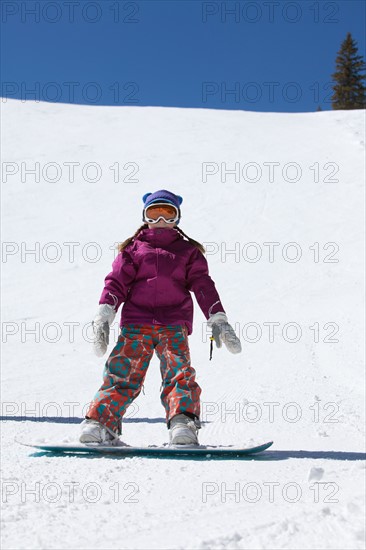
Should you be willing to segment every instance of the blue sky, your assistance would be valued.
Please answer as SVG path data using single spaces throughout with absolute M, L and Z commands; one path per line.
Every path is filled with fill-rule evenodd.
M 348 31 L 358 43 L 360 54 L 365 55 L 365 4 L 364 0 L 328 1 L 299 0 L 247 1 L 150 0 L 132 1 L 106 0 L 91 1 L 76 0 L 1 0 L 2 15 L 1 24 L 2 97 L 98 105 L 143 105 L 287 112 L 315 111 L 320 104 L 323 110 L 331 109 L 331 75 L 335 68 L 335 56 Z

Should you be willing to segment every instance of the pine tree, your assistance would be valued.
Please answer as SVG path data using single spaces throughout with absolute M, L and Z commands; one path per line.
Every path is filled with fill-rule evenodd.
M 362 72 L 366 67 L 365 63 L 362 56 L 358 55 L 358 50 L 356 42 L 352 38 L 351 33 L 347 33 L 347 37 L 343 42 L 336 58 L 336 72 L 331 76 L 335 82 L 333 87 L 334 93 L 332 96 L 332 109 L 345 109 L 345 110 L 366 108 L 366 88 L 363 82 L 366 75 Z

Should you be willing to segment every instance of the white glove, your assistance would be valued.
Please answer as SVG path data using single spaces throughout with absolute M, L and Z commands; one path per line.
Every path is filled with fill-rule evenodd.
M 234 330 L 228 322 L 226 314 L 222 312 L 217 312 L 209 317 L 207 323 L 210 328 L 212 328 L 212 335 L 215 341 L 217 348 L 222 348 L 222 342 L 227 346 L 228 351 L 234 354 L 240 353 L 242 349 L 240 340 L 237 337 Z
M 95 354 L 99 357 L 103 356 L 106 353 L 109 342 L 109 337 L 110 327 L 114 320 L 116 313 L 112 305 L 106 304 L 100 304 L 98 312 L 92 323 L 94 334 L 93 346 Z

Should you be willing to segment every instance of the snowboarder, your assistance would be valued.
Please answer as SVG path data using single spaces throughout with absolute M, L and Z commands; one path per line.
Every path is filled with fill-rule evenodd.
M 105 365 L 103 383 L 90 405 L 81 426 L 80 442 L 112 445 L 119 442 L 122 418 L 127 408 L 140 393 L 150 361 L 155 351 L 159 359 L 162 379 L 161 401 L 165 409 L 170 445 L 197 445 L 200 425 L 200 399 L 201 389 L 195 379 L 195 369 L 191 366 L 188 337 L 192 333 L 193 305 L 190 291 L 194 293 L 198 303 L 215 337 L 216 346 L 220 348 L 223 342 L 231 353 L 241 352 L 241 344 L 228 320 L 213 281 L 209 275 L 203 246 L 185 234 L 178 226 L 181 216 L 182 197 L 165 189 L 143 195 L 143 224 L 132 236 L 119 245 L 119 253 L 112 265 L 112 270 L 105 279 L 105 285 L 99 303 L 99 309 L 93 322 L 94 338 L 94 350 L 97 356 L 105 355 L 109 341 L 109 330 L 119 307 L 123 302 L 119 338 Z

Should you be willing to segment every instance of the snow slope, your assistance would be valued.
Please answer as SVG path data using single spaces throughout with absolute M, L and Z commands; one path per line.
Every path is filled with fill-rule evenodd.
M 365 175 L 364 110 L 297 114 L 132 107 L 92 107 L 7 100 L 2 106 L 2 453 L 2 548 L 7 549 L 142 549 L 364 549 L 364 439 L 363 210 Z M 104 360 L 94 357 L 88 340 L 104 279 L 114 258 L 114 245 L 133 233 L 140 224 L 142 194 L 164 187 L 184 195 L 182 230 L 206 245 L 210 270 L 230 320 L 240 334 L 244 352 L 237 357 L 216 348 L 210 363 L 205 319 L 196 305 L 194 331 L 190 339 L 192 360 L 202 389 L 202 444 L 236 444 L 274 439 L 274 445 L 261 460 L 229 461 L 197 461 L 36 456 L 13 440 L 76 441 L 85 408 L 101 383 Z M 123 437 L 129 444 L 161 444 L 168 439 L 159 397 L 159 366 L 156 358 L 152 359 L 144 390 L 126 415 Z M 117 323 L 111 340 L 117 339 Z

